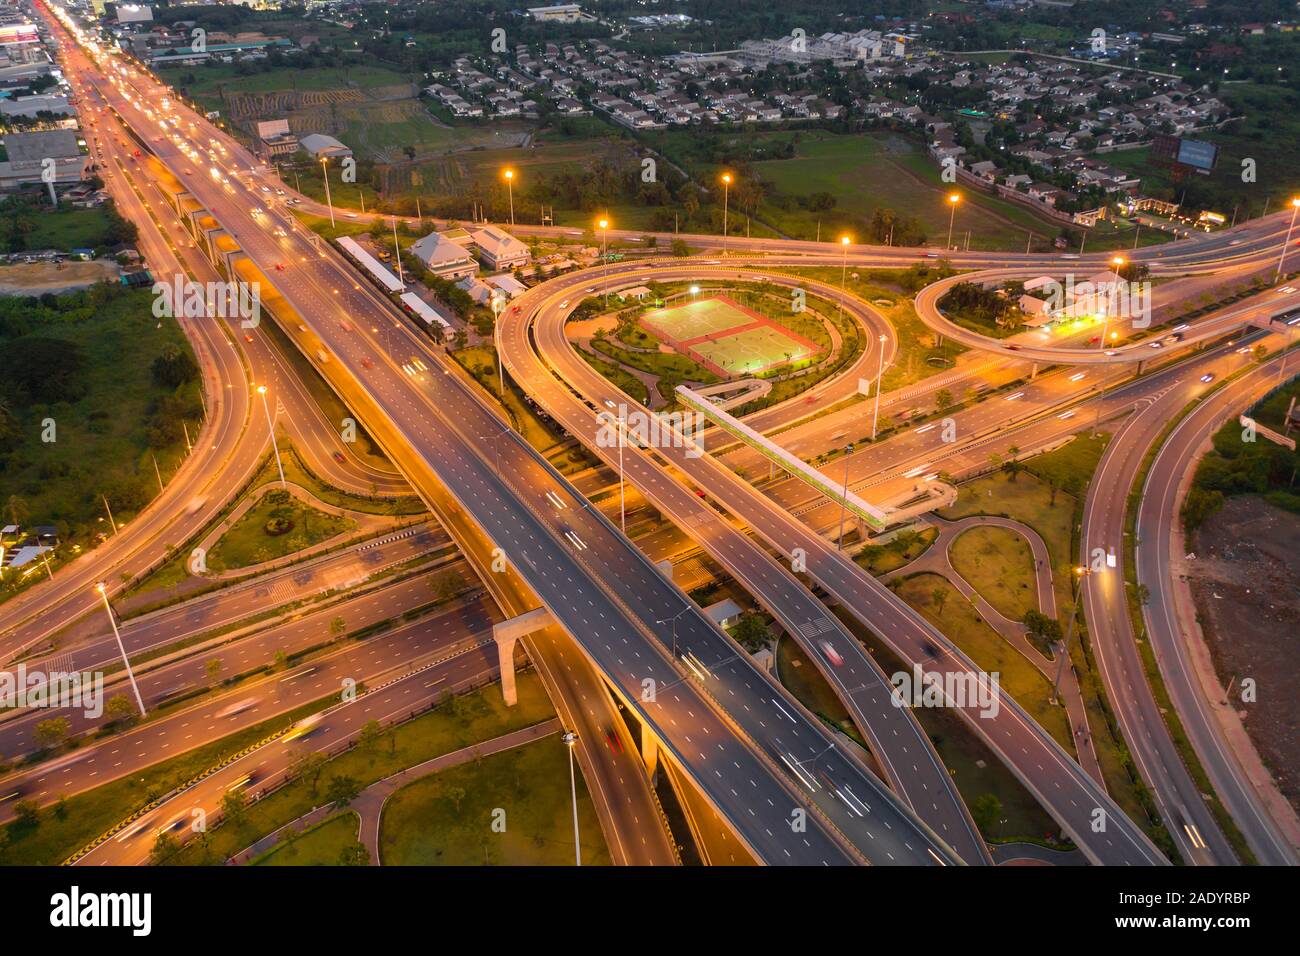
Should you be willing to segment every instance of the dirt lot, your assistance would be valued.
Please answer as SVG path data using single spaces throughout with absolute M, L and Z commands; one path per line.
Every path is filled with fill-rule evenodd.
M 88 287 L 102 281 L 116 279 L 120 271 L 115 263 L 106 260 L 72 261 L 60 263 L 44 262 L 0 266 L 0 295 L 41 295 L 47 293 L 60 293 Z
M 1209 641 L 1221 682 L 1254 678 L 1257 685 L 1257 703 L 1243 705 L 1246 727 L 1265 762 L 1276 775 L 1280 788 L 1293 807 L 1300 809 L 1300 694 L 1296 694 L 1294 682 L 1300 661 L 1300 517 L 1272 506 L 1255 496 L 1232 497 L 1198 532 L 1194 545 L 1196 578 L 1191 582 L 1199 617 Z

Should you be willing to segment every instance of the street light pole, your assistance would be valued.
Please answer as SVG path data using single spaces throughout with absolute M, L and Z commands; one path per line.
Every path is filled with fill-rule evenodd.
M 723 247 L 722 254 L 726 256 L 728 241 L 728 216 L 729 194 L 729 186 L 732 180 L 732 175 L 729 173 L 724 173 L 721 178 L 724 185 L 724 211 L 723 234 Z
M 948 195 L 948 200 L 950 204 L 950 221 L 945 252 L 950 251 L 952 246 L 952 236 L 955 218 L 955 210 L 961 198 L 958 193 L 953 193 Z
M 884 346 L 888 337 L 882 333 L 878 338 L 879 349 L 878 372 L 873 416 L 872 441 L 874 442 L 877 436 L 878 418 L 880 399 L 883 382 L 883 364 Z
M 564 734 L 562 738 L 569 751 L 569 764 L 571 783 L 571 793 L 575 849 L 575 865 L 581 867 L 581 855 L 577 805 L 576 800 L 576 778 L 573 752 L 579 736 L 572 730 Z
M 841 512 L 839 526 L 839 532 L 837 538 L 837 551 L 842 550 L 849 478 L 849 459 L 854 449 L 854 445 L 851 443 L 844 448 L 845 461 L 843 493 L 841 503 Z
M 842 317 L 843 311 L 844 299 L 846 295 L 846 282 L 847 250 L 851 240 L 851 236 L 845 235 L 841 237 L 842 253 L 841 294 L 838 304 L 838 310 L 837 315 Z
M 624 463 L 623 452 L 625 441 L 626 419 L 625 406 L 620 405 L 619 424 L 619 484 L 620 506 L 620 522 L 622 534 L 626 535 L 625 507 Z
M 503 175 L 507 182 L 509 199 L 509 214 L 510 224 L 513 229 L 515 222 L 513 207 L 513 185 L 514 171 L 511 169 L 506 169 Z
M 1074 569 L 1074 575 L 1077 583 L 1075 589 L 1075 598 L 1063 646 L 1056 670 L 1053 685 L 1052 702 L 1056 703 L 1059 699 L 1059 688 L 1063 673 L 1065 664 L 1069 656 L 1069 650 L 1075 628 L 1078 615 L 1078 606 L 1082 598 L 1081 588 L 1082 584 L 1081 580 L 1084 576 L 1092 573 L 1090 569 L 1083 566 L 1079 566 Z
M 1293 229 L 1296 223 L 1297 213 L 1300 213 L 1300 196 L 1292 199 L 1293 212 L 1286 235 L 1283 243 L 1275 276 L 1275 282 L 1280 281 Z
M 331 228 L 335 227 L 335 217 L 334 212 L 328 179 L 327 157 L 322 156 L 321 161 L 328 207 L 330 212 Z
M 100 582 L 95 587 L 102 599 L 130 681 L 135 694 L 141 717 L 147 716 L 139 688 L 117 626 L 116 620 L 107 597 L 105 584 Z
M 394 246 L 394 257 L 397 265 L 399 282 L 404 289 L 404 278 L 400 247 L 397 234 L 397 219 L 395 215 L 392 221 L 392 227 Z
M 257 387 L 257 392 L 261 395 L 275 455 L 280 482 L 282 488 L 286 488 L 286 483 L 281 460 L 278 451 L 278 444 L 276 440 L 273 422 L 269 410 L 269 405 L 266 396 L 267 388 L 263 385 Z
M 604 273 L 607 277 L 608 271 L 607 240 L 607 231 L 609 224 L 609 219 L 603 218 L 599 220 L 598 224 L 602 234 L 602 261 L 604 265 Z M 607 284 L 604 295 L 605 307 L 608 307 L 608 296 L 609 292 Z

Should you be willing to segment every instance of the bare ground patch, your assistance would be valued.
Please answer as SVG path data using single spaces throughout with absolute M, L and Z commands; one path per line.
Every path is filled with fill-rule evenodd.
M 1256 703 L 1242 704 L 1235 686 L 1233 695 L 1251 738 L 1290 804 L 1300 810 L 1300 696 L 1293 687 L 1300 661 L 1300 516 L 1278 509 L 1256 496 L 1229 497 L 1221 511 L 1210 518 L 1196 533 L 1191 585 L 1199 620 L 1205 632 L 1222 686 L 1253 677 L 1259 690 Z

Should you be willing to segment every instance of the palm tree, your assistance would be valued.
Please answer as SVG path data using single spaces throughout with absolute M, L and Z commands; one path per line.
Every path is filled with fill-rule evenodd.
M 948 596 L 948 589 L 942 586 L 935 586 L 930 593 L 931 602 L 935 605 L 936 613 L 941 615 Z

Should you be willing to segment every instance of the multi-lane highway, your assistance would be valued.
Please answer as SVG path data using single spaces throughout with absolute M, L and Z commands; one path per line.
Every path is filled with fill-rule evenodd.
M 844 775 L 833 795 L 817 784 L 807 796 L 796 789 L 797 776 L 777 769 L 788 748 L 795 761 L 811 760 L 822 731 L 806 718 L 793 718 L 789 744 L 760 715 L 725 711 L 707 700 L 665 655 L 653 624 L 688 601 L 611 527 L 601 524 L 575 495 L 526 448 L 503 440 L 499 476 L 480 447 L 496 422 L 454 373 L 437 365 L 416 380 L 368 335 L 363 318 L 350 330 L 339 317 L 392 313 L 391 307 L 355 281 L 328 253 L 277 277 L 276 286 L 333 357 L 332 366 L 356 369 L 354 384 L 335 380 L 335 386 L 357 392 L 357 407 L 371 405 L 383 418 L 372 431 L 393 433 L 401 447 L 399 467 L 434 475 L 504 550 L 547 607 L 581 643 L 663 745 L 767 861 L 836 862 L 866 853 L 884 862 L 928 862 L 951 854 L 918 826 L 864 771 L 846 761 L 827 772 Z M 271 272 L 288 244 L 295 250 L 308 244 L 295 233 L 282 237 L 268 235 L 255 210 L 256 194 L 234 177 L 221 184 L 197 175 L 185 184 L 237 239 L 248 257 Z M 549 487 L 577 513 L 562 532 L 557 515 L 542 516 Z M 136 129 L 149 129 L 149 118 L 124 95 L 108 93 Z M 609 555 L 598 574 L 580 560 L 580 551 L 608 543 Z M 182 170 L 185 162 L 170 138 L 156 140 L 159 156 Z M 692 604 L 678 631 L 713 627 Z M 737 737 L 734 720 L 749 723 L 746 733 L 764 735 L 761 749 Z M 670 689 L 643 703 L 640 696 L 646 679 Z M 403 328 L 397 336 L 418 357 L 425 347 Z M 695 734 L 715 742 L 716 754 L 701 750 Z M 867 818 L 872 814 L 893 818 L 895 825 L 883 827 Z M 576 551 L 564 531 L 588 536 Z M 805 818 L 796 813 L 805 801 L 817 808 Z M 741 799 L 740 786 L 767 797 Z M 603 631 L 628 650 L 597 640 Z M 378 375 L 365 369 L 362 356 L 378 367 Z M 734 665 L 712 659 L 705 664 L 728 669 Z M 767 720 L 782 719 L 770 703 Z

